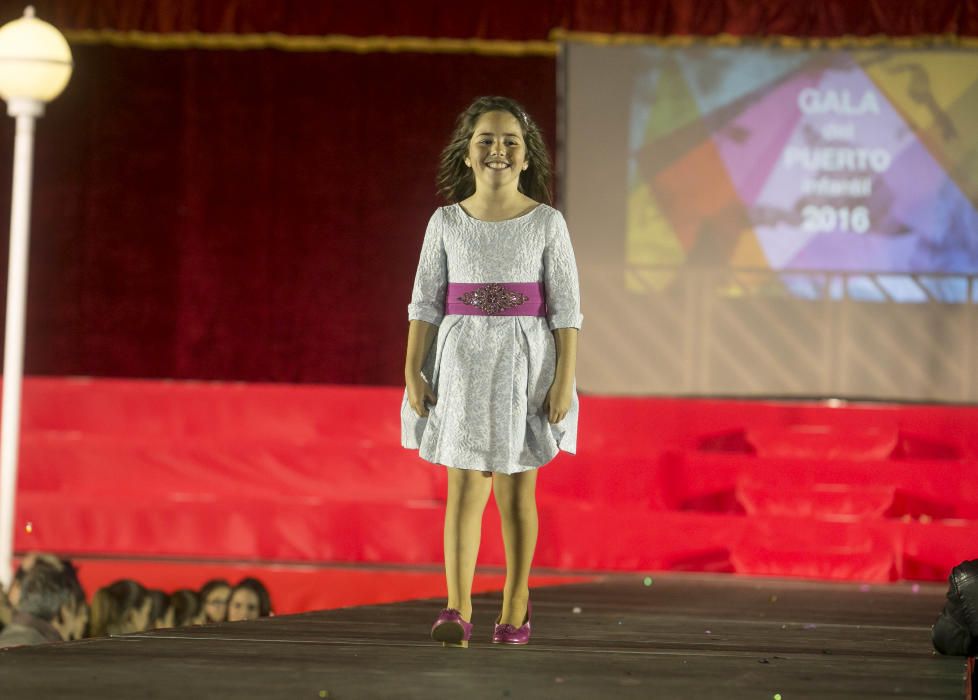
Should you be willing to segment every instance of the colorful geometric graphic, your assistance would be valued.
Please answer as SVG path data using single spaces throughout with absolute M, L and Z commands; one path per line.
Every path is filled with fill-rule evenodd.
M 641 278 L 641 287 L 666 288 L 679 274 L 664 267 L 709 265 L 776 272 L 788 293 L 801 297 L 844 294 L 852 298 L 913 302 L 930 299 L 957 302 L 970 301 L 966 275 L 978 274 L 978 57 L 966 51 L 902 50 L 789 50 L 772 48 L 644 47 L 638 49 L 645 69 L 634 87 L 631 117 L 626 281 Z M 811 273 L 845 273 L 843 283 L 836 279 L 816 290 Z

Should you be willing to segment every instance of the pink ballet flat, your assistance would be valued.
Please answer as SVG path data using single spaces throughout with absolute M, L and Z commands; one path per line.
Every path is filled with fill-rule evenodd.
M 467 646 L 473 627 L 472 623 L 463 620 L 459 611 L 455 609 L 447 608 L 442 610 L 431 629 L 431 636 L 433 640 L 441 642 L 445 645 L 458 645 Z
M 525 621 L 521 627 L 517 628 L 515 626 L 507 624 L 498 624 L 498 618 L 493 630 L 492 642 L 498 644 L 523 645 L 527 644 L 529 640 L 531 632 L 531 604 L 528 599 Z

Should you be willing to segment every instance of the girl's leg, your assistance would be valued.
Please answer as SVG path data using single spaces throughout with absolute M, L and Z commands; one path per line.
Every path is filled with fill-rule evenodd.
M 511 475 L 496 474 L 493 480 L 493 490 L 500 515 L 506 556 L 506 575 L 500 624 L 509 624 L 519 627 L 524 621 L 529 595 L 528 580 L 538 535 L 538 519 L 535 496 L 537 468 Z
M 448 467 L 448 490 L 444 529 L 444 550 L 448 597 L 448 607 L 458 609 L 463 619 L 470 622 L 472 611 L 471 595 L 472 585 L 481 537 L 481 527 L 484 510 L 488 500 L 492 484 L 492 473 Z

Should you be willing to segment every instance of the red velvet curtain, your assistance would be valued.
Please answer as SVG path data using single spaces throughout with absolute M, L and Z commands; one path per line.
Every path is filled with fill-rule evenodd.
M 499 59 L 469 55 L 168 51 L 76 47 L 76 72 L 67 90 L 38 122 L 26 358 L 27 373 L 228 380 L 391 384 L 402 380 L 408 302 L 426 221 L 438 202 L 434 182 L 438 157 L 458 111 L 479 94 L 504 92 L 522 101 L 554 143 L 554 62 L 546 58 Z M 0 163 L 10 163 L 11 129 L 6 129 Z M 9 197 L 9 165 L 0 192 Z M 5 271 L 6 242 L 0 263 Z
M 978 0 L 820 0 L 814 3 L 797 0 L 533 0 L 478 0 L 462 3 L 451 0 L 375 0 L 359 3 L 337 0 L 162 0 L 147 3 L 128 0 L 34 0 L 38 13 L 66 29 L 109 29 L 150 32 L 273 33 L 308 35 L 341 34 L 357 36 L 409 36 L 528 40 L 546 38 L 554 28 L 573 31 L 664 35 L 675 34 L 709 35 L 720 33 L 749 36 L 782 35 L 799 36 L 950 34 L 964 36 L 978 36 Z M 3 2 L 15 14 L 22 12 L 22 3 Z
M 402 381 L 406 312 L 425 223 L 438 201 L 434 185 L 436 161 L 458 111 L 479 94 L 509 94 L 522 102 L 541 124 L 553 150 L 556 118 L 555 62 L 549 57 L 508 58 L 470 54 L 156 50 L 77 44 L 73 81 L 38 123 L 25 368 L 28 374 L 399 385 Z M 646 33 L 837 34 L 978 34 L 978 0 L 897 3 L 689 2 L 485 2 L 461 9 L 454 3 L 189 2 L 134 3 L 123 0 L 38 0 L 37 12 L 65 29 L 379 34 L 524 39 L 545 39 L 552 28 Z M 8 212 L 13 123 L 0 130 L 0 212 Z M 0 21 L 19 15 L 23 5 L 2 2 Z M 5 287 L 6 233 L 0 239 L 0 281 Z

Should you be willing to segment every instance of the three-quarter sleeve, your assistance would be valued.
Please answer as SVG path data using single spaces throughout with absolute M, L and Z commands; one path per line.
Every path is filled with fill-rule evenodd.
M 410 303 L 408 307 L 408 320 L 422 320 L 439 326 L 444 316 L 444 304 L 448 281 L 447 258 L 442 239 L 442 214 L 439 208 L 429 220 L 423 242 Z
M 551 330 L 568 327 L 581 328 L 583 317 L 580 311 L 580 298 L 578 274 L 575 257 L 565 219 L 558 211 L 548 227 L 546 243 L 543 256 L 548 325 Z

